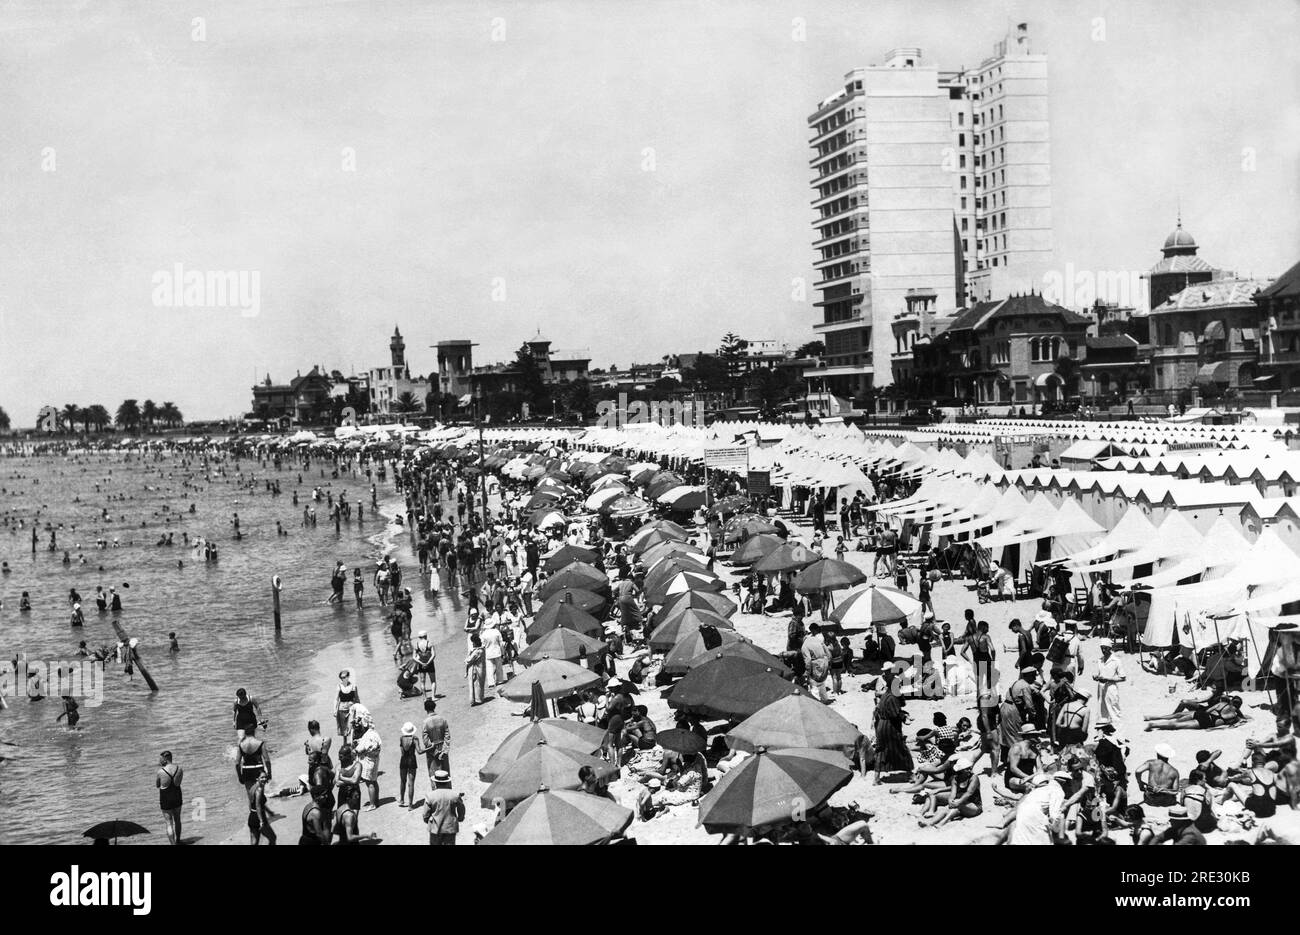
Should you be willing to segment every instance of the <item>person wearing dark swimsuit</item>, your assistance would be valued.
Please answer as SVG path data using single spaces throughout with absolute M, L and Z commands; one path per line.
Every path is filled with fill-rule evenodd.
M 159 769 L 156 778 L 156 785 L 159 790 L 159 803 L 165 819 L 168 839 L 170 844 L 176 845 L 180 843 L 182 823 L 181 812 L 183 801 L 181 786 L 183 771 L 179 765 L 173 763 L 173 754 L 169 751 L 163 751 L 159 758 Z
M 237 732 L 241 731 L 251 736 L 262 721 L 260 707 L 255 699 L 250 698 L 246 690 L 242 688 L 236 692 L 236 700 L 233 706 L 233 714 L 234 726 Z

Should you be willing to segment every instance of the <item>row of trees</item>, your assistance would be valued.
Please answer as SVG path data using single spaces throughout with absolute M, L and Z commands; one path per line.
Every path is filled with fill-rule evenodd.
M 88 434 L 93 429 L 103 432 L 110 422 L 127 431 L 151 431 L 161 427 L 179 427 L 183 422 L 183 414 L 173 402 L 164 402 L 160 405 L 148 398 L 142 403 L 135 399 L 127 399 L 120 404 L 114 415 L 110 415 L 107 409 L 99 404 L 82 407 L 71 403 L 63 406 L 60 415 L 63 425 L 74 430 L 79 423 Z

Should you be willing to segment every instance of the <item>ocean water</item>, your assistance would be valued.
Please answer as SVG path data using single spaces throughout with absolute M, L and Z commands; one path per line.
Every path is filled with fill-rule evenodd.
M 207 462 L 188 455 L 86 454 L 63 457 L 0 457 L 0 557 L 11 569 L 0 577 L 0 660 L 73 661 L 80 639 L 93 648 L 117 642 L 108 615 L 96 612 L 94 586 L 117 587 L 124 605 L 118 620 L 133 639 L 160 690 L 151 694 L 138 672 L 131 679 L 111 660 L 106 664 L 103 703 L 93 708 L 82 698 L 79 731 L 55 722 L 63 707 L 56 696 L 40 701 L 9 695 L 0 724 L 0 843 L 81 843 L 81 831 L 100 820 L 125 817 L 153 830 L 152 843 L 165 843 L 154 781 L 158 752 L 169 748 L 185 769 L 186 838 L 213 844 L 222 826 L 243 819 L 243 794 L 234 779 L 232 705 L 237 687 L 257 697 L 270 724 L 264 735 L 277 752 L 300 740 L 304 725 L 286 722 L 309 693 L 310 654 L 333 642 L 368 633 L 373 653 L 391 653 L 386 621 L 371 583 L 376 559 L 402 530 L 386 525 L 398 508 L 391 477 L 376 483 L 381 512 L 371 507 L 370 480 L 347 469 L 334 480 L 329 462 L 275 465 L 250 459 Z M 363 569 L 367 610 L 356 611 L 350 584 L 342 606 L 326 604 L 334 561 Z M 324 497 L 314 504 L 310 494 L 317 485 L 353 503 L 353 516 L 336 534 Z M 274 574 L 282 576 L 282 634 L 274 634 L 269 582 Z M 220 559 L 212 564 L 182 542 L 184 533 L 216 542 Z M 33 555 L 30 524 L 39 511 L 39 523 L 62 524 L 53 553 L 43 527 Z M 85 628 L 70 626 L 69 588 L 81 594 Z M 303 505 L 316 506 L 317 527 L 302 528 Z M 419 595 L 418 569 L 404 566 L 405 584 Z M 167 633 L 175 630 L 182 652 L 169 654 Z M 32 612 L 18 612 L 22 591 L 30 592 Z M 94 542 L 101 535 L 121 545 L 100 550 Z M 263 481 L 279 481 L 283 493 L 272 497 Z M 243 538 L 236 539 L 231 521 L 237 511 Z M 190 814 L 199 804 L 207 817 L 196 822 Z M 364 502 L 364 521 L 356 520 L 356 500 Z M 156 545 L 169 532 L 175 545 Z M 277 535 L 277 519 L 288 536 Z

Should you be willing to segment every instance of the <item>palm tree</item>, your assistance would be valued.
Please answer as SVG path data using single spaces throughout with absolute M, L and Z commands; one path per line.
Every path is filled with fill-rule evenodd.
M 112 420 L 106 408 L 100 404 L 95 404 L 86 408 L 83 412 L 88 424 L 93 424 L 97 431 L 102 431 Z
M 82 409 L 75 404 L 70 403 L 64 405 L 61 415 L 62 420 L 71 432 L 75 433 L 76 429 L 76 423 L 81 419 Z
M 155 421 L 159 415 L 159 410 L 155 403 L 150 399 L 146 399 L 141 407 L 140 414 L 140 418 L 143 423 L 144 427 L 147 431 L 152 431 Z
M 420 405 L 412 392 L 408 391 L 402 393 L 397 396 L 392 405 L 392 411 L 395 413 L 409 413 L 419 411 Z
M 117 409 L 115 422 L 128 431 L 134 430 L 141 424 L 141 409 L 136 399 L 127 399 Z
M 159 410 L 159 415 L 165 424 L 171 427 L 177 427 L 181 425 L 183 421 L 183 417 L 181 412 L 173 402 L 167 401 L 162 404 Z

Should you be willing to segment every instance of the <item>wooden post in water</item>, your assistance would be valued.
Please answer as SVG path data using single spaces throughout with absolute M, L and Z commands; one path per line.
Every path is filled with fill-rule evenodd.
M 154 692 L 159 691 L 158 686 L 147 669 L 138 651 L 132 646 L 129 636 L 117 620 L 113 620 L 112 625 L 120 641 L 125 644 L 129 659 L 140 672 L 150 690 Z
M 273 603 L 273 611 L 274 629 L 278 635 L 281 631 L 281 612 L 280 595 L 282 583 L 279 574 L 272 576 L 271 584 Z

